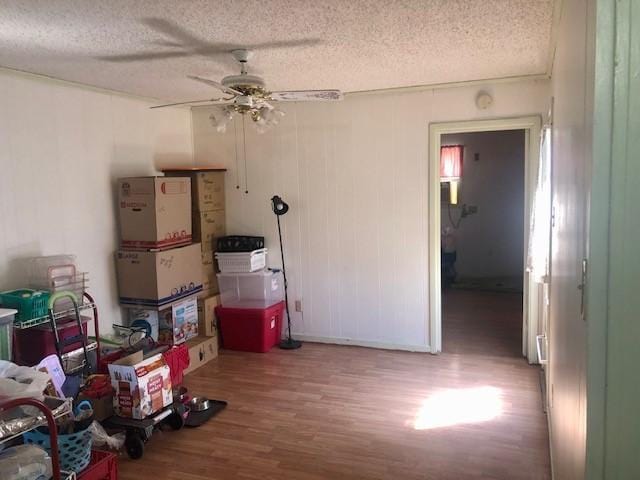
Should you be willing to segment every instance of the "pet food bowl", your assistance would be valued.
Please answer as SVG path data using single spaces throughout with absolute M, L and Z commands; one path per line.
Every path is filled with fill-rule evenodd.
M 211 407 L 211 403 L 209 399 L 205 397 L 196 397 L 191 398 L 187 404 L 188 408 L 192 411 L 197 412 L 201 412 L 207 410 Z

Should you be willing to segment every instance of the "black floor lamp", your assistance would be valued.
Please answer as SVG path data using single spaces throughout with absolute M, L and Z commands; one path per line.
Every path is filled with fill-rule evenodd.
M 288 333 L 286 339 L 281 341 L 279 345 L 280 349 L 296 349 L 301 347 L 302 343 L 299 341 L 293 339 L 291 335 L 291 320 L 289 311 L 288 294 L 288 288 L 282 238 L 280 222 L 280 217 L 288 212 L 289 208 L 288 204 L 283 201 L 280 197 L 276 195 L 271 198 L 273 212 L 276 216 L 277 220 L 278 231 L 282 262 L 282 268 L 284 280 L 285 298 L 285 306 L 287 318 L 287 329 Z

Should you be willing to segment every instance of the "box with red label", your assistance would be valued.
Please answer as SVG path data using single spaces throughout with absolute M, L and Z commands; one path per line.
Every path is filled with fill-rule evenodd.
M 108 368 L 112 385 L 115 391 L 114 400 L 114 410 L 117 415 L 128 418 L 143 419 L 162 409 L 172 403 L 172 387 L 170 371 L 161 353 L 144 360 L 140 351 L 109 364 Z
M 118 193 L 120 236 L 122 248 L 146 250 L 151 249 L 166 249 L 191 243 L 192 237 L 191 212 L 191 180 L 187 177 L 133 177 L 118 179 Z

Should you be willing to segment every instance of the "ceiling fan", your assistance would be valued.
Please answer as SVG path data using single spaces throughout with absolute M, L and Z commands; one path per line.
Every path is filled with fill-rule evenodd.
M 247 64 L 252 55 L 251 51 L 247 49 L 235 49 L 230 53 L 240 65 L 241 71 L 239 75 L 226 76 L 219 82 L 202 77 L 189 75 L 188 78 L 216 88 L 226 95 L 221 97 L 158 105 L 150 108 L 160 108 L 181 105 L 194 105 L 207 103 L 222 106 L 220 114 L 210 116 L 211 121 L 219 132 L 224 132 L 228 123 L 233 119 L 234 114 L 247 115 L 254 123 L 260 133 L 277 124 L 284 113 L 272 105 L 272 103 L 283 102 L 322 101 L 336 101 L 344 99 L 340 90 L 316 90 L 282 91 L 271 92 L 267 90 L 265 82 L 260 76 L 249 74 L 247 70 Z

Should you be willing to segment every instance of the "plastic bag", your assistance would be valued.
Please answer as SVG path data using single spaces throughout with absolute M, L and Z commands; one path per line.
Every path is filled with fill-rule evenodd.
M 15 447 L 9 448 L 0 453 L 0 477 L 4 480 L 20 480 L 49 479 L 52 474 L 51 458 L 47 452 L 40 447 L 33 445 L 20 445 Z
M 123 446 L 125 442 L 125 434 L 121 432 L 110 436 L 100 424 L 96 420 L 87 428 L 91 433 L 94 446 L 98 447 L 105 446 L 111 449 L 120 450 Z
M 42 401 L 44 391 L 50 381 L 50 377 L 48 373 L 42 372 L 30 367 L 19 366 L 9 361 L 0 360 L 0 396 L 7 400 L 18 398 L 35 398 Z

